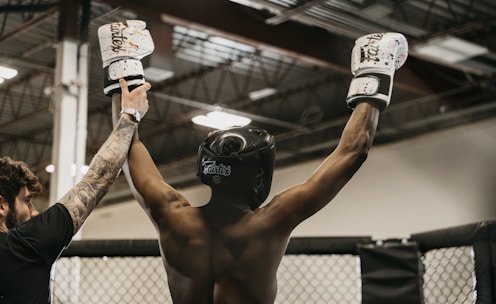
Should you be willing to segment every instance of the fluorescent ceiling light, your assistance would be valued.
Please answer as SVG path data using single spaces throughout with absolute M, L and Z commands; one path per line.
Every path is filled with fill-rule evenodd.
M 447 37 L 435 38 L 430 40 L 425 43 L 416 46 L 412 49 L 419 54 L 428 57 L 451 63 L 455 63 L 488 53 L 488 49 L 487 48 L 465 40 L 452 36 L 445 36 Z
M 214 111 L 205 115 L 201 115 L 193 117 L 192 120 L 195 124 L 201 125 L 217 129 L 223 129 L 235 126 L 243 126 L 248 125 L 251 121 L 251 119 L 235 115 L 220 111 Z
M 244 6 L 250 7 L 259 10 L 263 10 L 264 8 L 263 6 L 257 3 L 252 2 L 254 1 L 242 0 L 231 0 L 229 1 L 234 2 L 240 4 Z
M 249 93 L 249 98 L 254 101 L 255 100 L 256 100 L 270 96 L 276 93 L 277 91 L 277 90 L 273 88 L 272 88 L 269 87 L 254 91 Z
M 4 78 L 5 79 L 10 79 L 14 77 L 18 74 L 18 71 L 14 69 L 9 68 L 1 66 L 0 67 L 0 77 Z
M 10 79 L 14 77 L 18 74 L 17 70 L 1 66 L 0 67 L 0 84 L 2 84 L 5 80 L 6 79 Z
M 393 4 L 389 1 L 369 1 L 374 3 L 372 3 L 363 9 L 362 8 L 361 13 L 378 18 L 382 18 L 387 16 L 393 13 Z
M 174 72 L 156 67 L 150 66 L 151 67 L 146 67 L 144 70 L 145 75 L 145 79 L 150 81 L 153 82 L 160 82 L 170 78 L 174 76 Z
M 55 170 L 55 166 L 52 164 L 50 164 L 45 167 L 45 171 L 49 173 L 53 173 Z
M 55 166 L 52 164 L 50 164 L 45 167 L 45 171 L 48 173 L 54 173 L 55 171 Z M 87 165 L 83 165 L 82 167 L 81 165 L 80 171 L 82 174 L 86 174 L 89 168 L 89 166 Z M 76 165 L 74 164 L 72 164 L 70 170 L 71 177 L 76 175 Z
M 257 50 L 254 47 L 228 39 L 221 37 L 215 36 L 211 36 L 213 37 L 209 37 L 210 42 L 228 47 L 234 49 L 247 52 L 253 53 Z

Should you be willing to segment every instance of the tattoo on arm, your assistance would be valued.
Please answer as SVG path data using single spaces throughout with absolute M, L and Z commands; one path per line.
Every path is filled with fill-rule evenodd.
M 79 230 L 91 212 L 97 205 L 108 191 L 116 179 L 126 158 L 136 124 L 125 119 L 121 118 L 117 124 L 115 129 L 94 157 L 89 167 L 88 171 L 79 183 L 64 195 L 58 202 L 66 206 L 73 220 L 74 228 L 74 235 Z

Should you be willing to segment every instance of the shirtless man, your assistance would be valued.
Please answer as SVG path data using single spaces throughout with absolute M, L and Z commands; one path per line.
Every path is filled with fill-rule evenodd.
M 274 138 L 265 131 L 254 127 L 234 128 L 212 132 L 201 145 L 198 154 L 197 173 L 202 182 L 211 187 L 211 198 L 203 207 L 192 207 L 186 198 L 163 179 L 146 148 L 140 140 L 136 131 L 128 157 L 129 171 L 125 170 L 136 197 L 152 221 L 158 233 L 160 246 L 173 302 L 177 304 L 235 304 L 274 303 L 277 291 L 276 274 L 291 234 L 295 227 L 327 205 L 351 178 L 365 160 L 374 138 L 380 112 L 388 106 L 392 91 L 392 82 L 395 70 L 402 66 L 407 57 L 408 45 L 403 35 L 396 33 L 369 34 L 356 40 L 352 53 L 352 71 L 354 75 L 347 98 L 347 104 L 353 111 L 342 134 L 339 144 L 306 181 L 289 187 L 262 206 L 270 191 L 275 155 Z M 120 98 L 117 93 L 114 97 L 116 107 Z

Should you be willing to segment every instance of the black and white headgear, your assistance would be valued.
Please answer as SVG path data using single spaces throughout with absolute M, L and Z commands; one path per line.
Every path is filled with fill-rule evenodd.
M 219 189 L 223 189 L 237 192 L 250 198 L 251 203 L 250 208 L 255 209 L 259 207 L 266 199 L 270 191 L 272 180 L 275 158 L 275 146 L 274 137 L 264 130 L 259 128 L 251 127 L 235 127 L 211 132 L 205 140 L 200 146 L 198 151 L 197 170 L 197 174 L 201 179 L 202 183 L 210 186 L 212 190 Z

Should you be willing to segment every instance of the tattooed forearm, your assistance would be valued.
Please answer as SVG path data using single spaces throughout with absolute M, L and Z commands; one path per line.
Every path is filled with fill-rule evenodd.
M 74 234 L 78 231 L 91 212 L 109 190 L 116 179 L 126 158 L 136 124 L 125 119 L 121 118 L 117 124 L 115 129 L 107 140 L 102 146 L 94 157 L 89 167 L 88 171 L 79 183 L 59 200 L 60 203 L 64 204 L 69 211 L 72 217 L 74 225 Z

